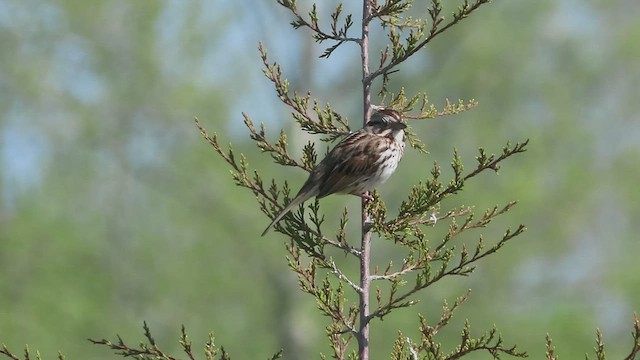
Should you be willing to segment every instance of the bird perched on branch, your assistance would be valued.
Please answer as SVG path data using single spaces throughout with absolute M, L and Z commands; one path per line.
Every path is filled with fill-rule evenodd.
M 371 115 L 370 119 L 363 128 L 344 137 L 311 172 L 308 178 L 294 199 L 275 217 L 262 234 L 263 237 L 272 226 L 280 220 L 294 207 L 313 197 L 322 198 L 333 193 L 353 194 L 369 200 L 373 199 L 367 192 L 386 181 L 395 170 L 404 153 L 405 145 L 405 132 L 406 124 L 402 122 L 402 115 L 397 111 L 390 109 L 382 108 Z

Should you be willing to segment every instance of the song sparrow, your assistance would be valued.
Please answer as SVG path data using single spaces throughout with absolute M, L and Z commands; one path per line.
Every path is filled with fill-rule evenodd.
M 366 192 L 386 181 L 395 170 L 404 153 L 405 143 L 404 124 L 400 113 L 390 109 L 382 109 L 372 114 L 369 122 L 361 129 L 348 135 L 340 141 L 312 171 L 294 199 L 278 214 L 264 231 L 262 237 L 276 223 L 294 207 L 314 196 L 321 198 L 334 193 L 352 194 L 368 199 L 372 198 Z

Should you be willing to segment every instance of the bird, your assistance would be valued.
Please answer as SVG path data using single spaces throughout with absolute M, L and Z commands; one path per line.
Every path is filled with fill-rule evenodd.
M 308 178 L 292 201 L 284 207 L 262 233 L 263 237 L 274 224 L 281 220 L 290 210 L 314 196 L 319 199 L 335 193 L 356 195 L 368 200 L 373 199 L 367 192 L 386 181 L 396 169 L 404 153 L 406 140 L 405 131 L 407 125 L 403 122 L 401 113 L 389 108 L 379 108 L 371 117 L 364 127 L 345 136 L 310 173 Z

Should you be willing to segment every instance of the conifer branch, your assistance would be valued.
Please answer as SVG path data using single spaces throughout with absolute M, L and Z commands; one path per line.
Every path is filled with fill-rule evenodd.
M 555 354 L 555 348 L 553 345 L 552 339 L 548 333 L 546 336 L 546 350 L 545 354 L 547 360 L 558 360 L 558 358 Z
M 411 226 L 419 224 L 427 224 L 433 222 L 432 217 L 424 216 L 431 212 L 436 205 L 449 196 L 455 194 L 462 189 L 466 181 L 489 169 L 498 172 L 501 162 L 514 155 L 526 151 L 527 141 L 512 146 L 508 142 L 500 156 L 488 155 L 483 148 L 479 148 L 479 154 L 476 158 L 478 165 L 473 171 L 463 175 L 463 165 L 458 153 L 454 150 L 454 157 L 451 166 L 454 172 L 454 178 L 445 186 L 439 179 L 441 172 L 439 165 L 435 164 L 431 171 L 432 178 L 424 183 L 420 182 L 414 186 L 407 200 L 402 202 L 398 216 L 394 219 L 388 221 L 382 216 L 386 216 L 386 212 L 377 212 L 375 230 L 382 234 L 393 237 L 392 233 L 403 233 L 407 226 Z M 498 212 L 497 209 L 484 220 L 489 220 L 509 210 L 516 202 L 512 202 Z M 376 201 L 371 206 L 378 210 L 384 205 Z M 452 217 L 452 213 L 444 217 Z M 397 242 L 402 238 L 395 238 Z
M 291 23 L 292 27 L 296 29 L 304 27 L 308 28 L 313 32 L 312 37 L 317 43 L 321 43 L 327 40 L 332 40 L 337 43 L 327 48 L 320 57 L 327 58 L 341 45 L 347 42 L 351 42 L 360 44 L 361 38 L 348 37 L 348 32 L 353 24 L 352 15 L 348 14 L 344 17 L 344 21 L 340 25 L 340 20 L 343 8 L 343 4 L 339 3 L 331 15 L 331 23 L 330 25 L 331 31 L 322 30 L 319 24 L 319 17 L 315 3 L 312 4 L 312 7 L 308 15 L 308 20 L 298 11 L 296 0 L 277 0 L 278 3 L 291 11 L 295 18 Z
M 361 288 L 352 281 L 338 268 L 333 260 L 334 259 L 329 259 L 328 262 L 330 264 L 333 274 L 335 274 L 338 279 L 346 283 L 354 290 L 358 293 L 362 293 L 362 288 Z
M 416 304 L 418 302 L 407 299 L 419 291 L 432 285 L 445 277 L 453 275 L 464 276 L 468 275 L 475 270 L 473 264 L 483 258 L 496 252 L 510 240 L 522 233 L 525 229 L 524 225 L 520 225 L 515 231 L 507 230 L 501 239 L 489 249 L 484 250 L 484 242 L 481 237 L 472 255 L 470 255 L 467 249 L 463 246 L 459 253 L 459 259 L 456 265 L 451 265 L 454 253 L 454 248 L 446 248 L 442 245 L 431 251 L 428 250 L 417 252 L 417 258 L 413 259 L 413 255 L 409 256 L 407 261 L 411 264 L 406 266 L 415 270 L 420 270 L 416 278 L 414 286 L 398 296 L 397 280 L 392 278 L 392 287 L 388 300 L 371 313 L 370 318 L 378 317 L 382 318 L 394 309 L 399 308 L 408 307 Z M 436 263 L 441 263 L 438 267 L 433 268 Z M 449 242 L 446 238 L 444 243 Z
M 180 358 L 167 353 L 161 349 L 151 334 L 149 326 L 144 321 L 143 326 L 145 341 L 136 346 L 128 345 L 120 336 L 116 335 L 117 341 L 112 341 L 105 339 L 96 340 L 92 339 L 87 339 L 93 344 L 105 346 L 114 351 L 116 355 L 141 359 L 152 359 L 175 360 Z M 213 334 L 209 333 L 208 339 L 204 347 L 204 358 L 207 360 L 229 360 L 230 357 L 223 347 L 218 348 L 215 344 Z M 187 335 L 185 328 L 183 324 L 181 331 L 179 342 L 184 353 L 191 360 L 195 360 L 197 357 L 193 350 L 191 341 Z M 278 359 L 282 357 L 282 349 L 269 358 L 273 360 Z
M 454 311 L 468 298 L 469 292 L 456 299 L 452 307 L 449 307 L 445 300 L 442 313 L 440 320 L 434 325 L 429 325 L 424 316 L 419 315 L 420 327 L 419 325 L 420 341 L 414 343 L 410 338 L 403 338 L 402 333 L 398 338 L 394 344 L 392 359 L 396 359 L 419 358 L 421 354 L 424 354 L 422 358 L 435 359 L 459 359 L 473 352 L 484 351 L 488 352 L 495 358 L 499 358 L 500 353 L 517 357 L 527 357 L 527 353 L 518 351 L 515 346 L 507 347 L 503 346 L 503 341 L 500 335 L 495 328 L 485 332 L 478 338 L 471 337 L 471 328 L 468 320 L 465 322 L 461 333 L 460 344 L 447 353 L 443 348 L 441 343 L 436 340 L 436 336 L 441 329 L 448 324 L 453 315 Z M 409 346 L 406 352 L 405 345 Z
M 20 360 L 17 356 L 10 352 L 6 345 L 4 343 L 2 346 L 2 349 L 0 349 L 0 354 L 2 354 L 8 357 L 9 359 L 14 360 Z M 29 354 L 28 347 L 25 347 L 25 360 L 28 360 L 29 358 Z
M 446 19 L 441 15 L 442 11 L 440 0 L 432 0 L 432 4 L 428 11 L 431 19 L 431 26 L 425 37 L 425 24 L 416 23 L 402 24 L 399 27 L 395 21 L 384 21 L 384 24 L 390 24 L 389 38 L 391 42 L 392 56 L 386 64 L 388 51 L 383 51 L 382 60 L 380 66 L 377 70 L 371 72 L 367 80 L 371 81 L 381 75 L 387 76 L 395 67 L 403 62 L 420 50 L 433 39 L 468 16 L 476 10 L 482 5 L 490 2 L 490 0 L 477 0 L 471 4 L 467 0 L 459 7 L 457 12 L 454 12 L 451 20 L 442 26 L 442 22 Z M 409 27 L 409 35 L 402 44 L 401 36 L 398 31 L 405 27 Z M 395 4 L 395 9 L 404 9 L 397 4 L 405 5 L 409 2 L 402 3 L 401 0 L 387 1 Z M 393 16 L 397 19 L 397 14 L 401 11 L 396 11 L 376 16 Z
M 273 83 L 278 97 L 282 102 L 293 110 L 292 115 L 301 128 L 311 134 L 322 134 L 328 136 L 320 140 L 327 141 L 332 141 L 350 132 L 348 120 L 332 109 L 328 104 L 321 108 L 316 99 L 311 103 L 311 93 L 309 92 L 304 96 L 300 96 L 295 92 L 291 96 L 289 92 L 289 84 L 288 80 L 282 78 L 282 74 L 280 66 L 276 63 L 270 63 L 268 57 L 266 50 L 260 42 L 258 48 L 264 65 L 263 74 Z M 313 118 L 309 111 L 310 104 L 312 104 L 312 110 L 316 113 L 317 120 Z
M 637 313 L 633 313 L 633 330 L 631 334 L 633 341 L 629 354 L 622 359 L 624 360 L 635 360 L 640 353 L 640 322 Z M 595 341 L 596 345 L 593 349 L 595 355 L 595 359 L 600 360 L 606 359 L 606 354 L 604 348 L 603 336 L 600 330 L 596 328 L 596 337 Z M 545 354 L 547 360 L 558 360 L 560 357 L 556 354 L 555 347 L 549 333 L 546 336 L 546 350 Z M 586 354 L 585 357 L 588 360 L 590 355 Z
M 623 360 L 631 360 L 635 359 L 638 354 L 640 354 L 640 323 L 637 312 L 633 314 L 633 327 L 634 329 L 632 333 L 633 343 L 632 348 L 629 354 Z

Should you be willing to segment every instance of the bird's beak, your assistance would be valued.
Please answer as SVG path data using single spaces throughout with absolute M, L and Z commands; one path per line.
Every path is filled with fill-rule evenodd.
M 408 126 L 404 123 L 400 122 L 395 122 L 391 124 L 391 128 L 394 130 L 402 130 L 406 128 Z

